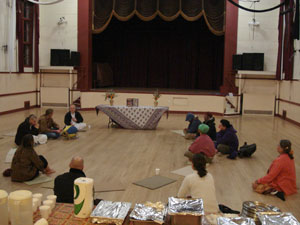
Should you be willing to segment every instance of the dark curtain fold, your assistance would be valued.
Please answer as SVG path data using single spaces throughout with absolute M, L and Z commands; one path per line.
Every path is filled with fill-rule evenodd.
M 163 1 L 159 1 L 159 10 L 163 15 L 167 17 L 171 17 L 177 14 L 177 13 L 180 9 L 180 1 L 178 0 L 165 0 Z
M 292 10 L 288 12 L 283 15 L 280 13 L 285 12 L 290 9 L 294 9 L 294 2 L 293 0 L 291 1 L 287 1 L 285 5 L 280 8 L 279 24 L 278 29 L 279 27 L 279 44 L 277 62 L 276 79 L 281 80 L 281 69 L 284 74 L 284 80 L 292 80 L 293 78 L 293 71 L 294 55 L 294 51 L 293 28 L 293 23 L 294 11 Z M 283 19 L 285 22 L 285 26 L 283 31 L 283 29 Z M 282 3 L 285 0 L 281 0 Z
M 181 4 L 182 12 L 186 15 L 190 17 L 195 17 L 201 13 L 203 8 L 203 5 L 202 0 L 184 0 L 180 2 L 182 3 Z
M 113 1 L 101 0 L 95 0 L 94 3 L 94 24 L 93 24 L 95 28 L 101 28 L 105 27 L 106 24 L 109 23 L 109 19 L 110 19 L 113 8 Z
M 115 7 L 114 9 L 117 14 L 122 17 L 126 17 L 132 13 L 135 9 L 135 0 L 115 0 Z
M 293 78 L 293 69 L 294 53 L 294 49 L 293 30 L 293 24 L 294 10 L 293 12 L 294 6 L 294 0 L 290 0 L 287 5 L 285 5 L 286 10 L 288 9 L 292 9 L 290 13 L 285 14 L 286 28 L 285 27 L 284 42 L 284 48 L 283 65 L 283 69 L 285 73 L 285 80 L 292 80 Z
M 203 18 L 194 22 L 189 22 L 180 17 L 171 22 L 166 22 L 158 17 L 151 21 L 147 22 L 143 22 L 138 17 L 134 17 L 125 23 L 112 18 L 110 26 L 102 33 L 93 35 L 93 59 L 94 63 L 101 63 L 108 62 L 113 70 L 114 80 L 114 86 L 119 87 L 165 88 L 182 89 L 193 89 L 218 90 L 222 83 L 224 44 L 224 37 L 212 34 L 208 28 Z
M 204 1 L 204 8 L 205 16 L 208 21 L 208 26 L 210 26 L 215 30 L 222 31 L 225 23 L 225 3 L 224 1 L 216 0 L 211 0 L 209 1 Z
M 34 72 L 37 73 L 39 72 L 39 40 L 40 36 L 39 27 L 40 27 L 39 22 L 39 5 L 35 4 L 34 9 L 34 28 L 35 26 L 34 33 Z
M 136 10 L 144 17 L 148 17 L 152 16 L 156 13 L 157 9 L 157 0 L 138 0 L 136 3 Z

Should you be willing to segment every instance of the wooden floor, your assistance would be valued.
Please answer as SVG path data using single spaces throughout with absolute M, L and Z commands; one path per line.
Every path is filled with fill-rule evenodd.
M 53 177 L 68 170 L 68 163 L 72 156 L 79 155 L 85 158 L 85 171 L 87 176 L 102 182 L 121 182 L 127 186 L 126 191 L 96 194 L 96 197 L 108 200 L 136 202 L 155 201 L 167 202 L 167 197 L 176 195 L 182 181 L 183 177 L 170 173 L 172 171 L 186 166 L 187 160 L 182 155 L 191 143 L 170 130 L 175 129 L 181 129 L 185 127 L 184 115 L 171 114 L 167 120 L 164 115 L 156 131 L 139 131 L 107 128 L 108 118 L 103 114 L 96 115 L 94 111 L 82 112 L 86 123 L 91 125 L 91 129 L 86 132 L 79 133 L 79 138 L 75 140 L 50 140 L 47 144 L 36 147 L 36 151 L 47 158 L 51 166 L 56 172 Z M 295 153 L 296 168 L 298 176 L 297 185 L 299 189 L 300 159 L 300 128 L 288 122 L 274 117 L 237 116 L 228 118 L 237 130 L 241 145 L 245 140 L 249 143 L 256 143 L 258 147 L 257 151 L 251 159 L 238 159 L 234 161 L 229 160 L 224 157 L 217 157 L 214 163 L 208 167 L 209 172 L 214 175 L 217 198 L 220 203 L 241 211 L 242 202 L 248 200 L 256 200 L 278 206 L 283 211 L 292 212 L 300 221 L 300 194 L 291 196 L 284 202 L 274 196 L 265 196 L 254 193 L 251 189 L 251 183 L 265 174 L 270 164 L 277 156 L 276 148 L 280 139 L 291 139 Z M 155 168 L 160 168 L 162 175 L 176 179 L 177 182 L 153 191 L 135 185 L 131 183 L 155 175 Z M 4 134 L 16 130 L 18 124 L 31 113 L 42 114 L 40 109 L 33 110 L 0 116 L 0 137 Z M 40 185 L 30 186 L 20 183 L 12 183 L 10 179 L 0 176 L 0 189 L 4 189 L 9 192 L 19 189 L 25 189 L 50 195 L 51 190 L 43 189 Z M 14 137 L 3 137 L 0 141 L 0 156 L 1 160 L 0 167 L 1 172 L 10 166 L 3 163 L 6 154 L 13 145 Z M 54 119 L 62 125 L 66 110 L 55 110 Z M 217 122 L 222 118 L 217 117 Z

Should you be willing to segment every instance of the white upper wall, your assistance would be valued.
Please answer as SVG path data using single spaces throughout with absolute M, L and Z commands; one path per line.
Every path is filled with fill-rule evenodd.
M 261 24 L 255 28 L 253 33 L 253 26 L 249 25 L 252 20 L 254 13 L 239 9 L 238 24 L 238 31 L 237 52 L 238 54 L 245 53 L 264 53 L 264 71 L 271 71 L 275 72 L 277 63 L 278 41 L 278 31 L 279 9 L 274 10 L 270 12 L 260 13 L 255 13 L 255 20 Z M 254 5 L 256 9 L 264 9 L 272 7 L 280 3 L 280 0 L 262 0 Z M 253 5 L 249 2 L 239 1 L 239 4 L 243 6 L 248 8 L 252 5 L 253 10 Z
M 72 51 L 77 51 L 77 15 L 78 17 L 77 8 L 77 0 L 63 0 L 65 1 L 52 5 L 40 5 L 40 44 L 39 48 L 40 60 L 40 67 L 46 66 L 50 66 L 50 49 L 69 49 Z M 59 19 L 64 16 L 67 22 L 58 26 Z

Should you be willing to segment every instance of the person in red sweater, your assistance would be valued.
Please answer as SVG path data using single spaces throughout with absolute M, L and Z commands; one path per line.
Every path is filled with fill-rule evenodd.
M 212 163 L 213 158 L 215 155 L 217 151 L 216 151 L 214 143 L 210 137 L 207 134 L 209 130 L 210 129 L 208 125 L 204 124 L 200 124 L 198 128 L 200 135 L 192 144 L 189 148 L 189 150 L 185 152 L 184 156 L 188 157 L 190 161 L 191 160 L 192 160 L 194 154 L 197 154 L 202 153 L 204 156 L 207 163 Z
M 255 181 L 252 186 L 254 191 L 263 194 L 271 194 L 275 195 L 284 201 L 285 199 L 285 195 L 291 195 L 297 193 L 295 164 L 293 155 L 293 151 L 291 148 L 291 142 L 288 140 L 281 140 L 278 146 L 277 150 L 280 154 L 272 163 L 267 173 L 267 175 Z

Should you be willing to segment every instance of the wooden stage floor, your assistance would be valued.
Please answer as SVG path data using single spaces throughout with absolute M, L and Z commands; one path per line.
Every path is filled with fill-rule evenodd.
M 86 123 L 91 125 L 91 129 L 86 132 L 79 133 L 79 138 L 74 140 L 66 140 L 62 138 L 58 140 L 50 140 L 47 144 L 36 147 L 36 151 L 47 158 L 51 167 L 56 170 L 54 177 L 67 171 L 69 162 L 72 156 L 79 155 L 85 158 L 85 172 L 87 176 L 105 183 L 117 183 L 121 181 L 128 188 L 122 192 L 115 192 L 97 193 L 95 197 L 107 200 L 120 201 L 128 201 L 133 203 L 149 201 L 160 201 L 167 202 L 167 197 L 176 195 L 182 181 L 183 177 L 170 173 L 174 170 L 187 166 L 187 161 L 183 154 L 191 143 L 180 136 L 170 131 L 181 129 L 186 126 L 185 115 L 171 114 L 168 119 L 164 115 L 158 126 L 157 130 L 151 131 L 139 131 L 107 128 L 108 117 L 101 113 L 98 117 L 94 111 L 86 111 L 82 113 Z M 300 221 L 300 194 L 291 196 L 284 202 L 275 197 L 259 195 L 251 190 L 251 184 L 254 180 L 263 176 L 271 163 L 277 156 L 276 148 L 280 139 L 291 139 L 295 153 L 296 168 L 298 176 L 297 185 L 299 189 L 300 159 L 300 128 L 279 118 L 262 116 L 238 116 L 228 118 L 237 130 L 241 146 L 245 140 L 249 143 L 256 143 L 258 147 L 257 151 L 251 159 L 238 159 L 234 161 L 229 160 L 224 157 L 216 157 L 215 162 L 208 167 L 208 171 L 214 176 L 218 202 L 237 210 L 241 210 L 243 201 L 252 200 L 262 201 L 279 207 L 283 211 L 292 212 Z M 33 109 L 31 110 L 0 116 L 0 138 L 0 155 L 1 161 L 0 166 L 1 172 L 10 166 L 4 163 L 5 155 L 13 145 L 14 138 L 1 136 L 9 132 L 16 131 L 17 126 L 25 117 L 32 113 L 41 115 L 41 109 Z M 131 184 L 134 182 L 155 174 L 155 168 L 160 168 L 161 174 L 177 180 L 176 182 L 156 190 L 150 190 Z M 0 189 L 4 189 L 9 192 L 19 189 L 28 189 L 35 193 L 39 192 L 51 195 L 52 191 L 41 188 L 41 185 L 28 186 L 24 184 L 11 182 L 9 178 L 0 177 Z M 54 116 L 55 120 L 62 125 L 66 109 L 57 109 Z M 218 123 L 222 117 L 216 117 Z

